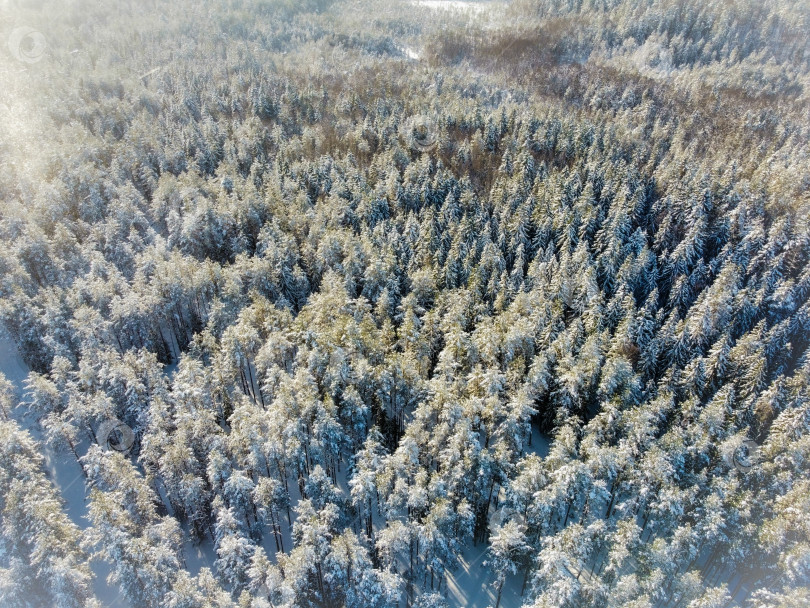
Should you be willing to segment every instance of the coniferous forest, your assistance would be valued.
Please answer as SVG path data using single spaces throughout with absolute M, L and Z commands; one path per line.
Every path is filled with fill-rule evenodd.
M 3 608 L 486 608 L 640 608 L 807 607 L 810 599 L 810 5 L 804 0 L 245 0 L 7 0 L 0 4 L 0 601 Z

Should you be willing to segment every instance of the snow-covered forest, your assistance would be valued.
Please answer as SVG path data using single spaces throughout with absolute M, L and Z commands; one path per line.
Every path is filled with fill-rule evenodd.
M 804 0 L 251 0 L 6 0 L 0 3 L 0 602 L 2 608 L 518 608 L 640 608 L 807 607 L 810 598 L 810 3 Z

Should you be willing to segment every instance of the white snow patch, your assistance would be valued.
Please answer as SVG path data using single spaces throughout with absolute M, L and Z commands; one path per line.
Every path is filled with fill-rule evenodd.
M 412 3 L 413 5 L 435 10 L 471 11 L 477 13 L 483 12 L 487 8 L 485 3 L 475 2 L 464 0 L 414 0 Z
M 532 425 L 531 438 L 531 444 L 526 447 L 526 452 L 536 454 L 542 458 L 544 458 L 548 455 L 552 438 L 549 436 L 539 431 L 535 425 Z
M 407 46 L 403 46 L 402 49 L 403 53 L 411 60 L 420 60 L 420 55 L 417 51 L 412 48 Z
M 460 558 L 460 565 L 455 571 L 446 575 L 446 598 L 451 608 L 487 608 L 495 605 L 497 598 L 497 593 L 494 585 L 495 579 L 491 571 L 482 564 L 488 557 L 489 543 L 483 543 L 476 546 L 470 546 L 466 548 Z M 525 598 L 520 595 L 523 581 L 523 574 L 508 575 L 501 594 L 500 608 L 519 608 Z
M 183 553 L 185 562 L 184 565 L 188 573 L 193 576 L 197 576 L 203 567 L 209 568 L 212 572 L 216 573 L 216 569 L 214 565 L 216 558 L 216 554 L 212 539 L 207 536 L 198 544 L 193 543 L 187 530 L 188 529 L 184 529 Z
M 29 371 L 27 366 L 22 359 L 16 346 L 12 339 L 7 333 L 4 327 L 0 324 L 0 371 L 14 386 L 19 398 L 24 390 L 24 383 L 27 377 Z
M 165 365 L 164 366 L 163 372 L 170 382 L 173 378 L 174 374 L 176 371 L 179 364 L 179 360 L 174 360 L 170 363 Z

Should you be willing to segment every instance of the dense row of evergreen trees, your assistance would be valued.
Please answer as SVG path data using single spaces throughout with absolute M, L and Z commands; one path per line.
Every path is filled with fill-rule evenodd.
M 526 16 L 532 30 L 480 30 L 458 15 L 449 34 L 397 7 L 355 32 L 358 17 L 341 4 L 282 5 L 234 0 L 216 8 L 157 4 L 141 18 L 133 8 L 61 7 L 58 19 L 82 26 L 68 33 L 36 7 L 19 11 L 49 39 L 48 56 L 14 76 L 14 94 L 27 96 L 51 139 L 35 148 L 11 125 L 2 151 L 0 229 L 0 316 L 31 369 L 23 402 L 55 451 L 79 461 L 90 493 L 88 529 L 83 531 L 62 512 L 57 490 L 43 473 L 40 449 L 12 418 L 13 390 L 0 385 L 0 598 L 5 606 L 92 606 L 90 553 L 110 563 L 111 577 L 132 606 L 440 606 L 464 546 L 485 542 L 490 584 L 499 601 L 507 579 L 518 575 L 526 606 L 721 606 L 750 597 L 760 606 L 798 606 L 810 599 L 810 479 L 810 263 L 806 100 L 808 11 L 788 3 L 518 2 L 506 14 Z M 130 426 L 137 440 L 126 454 L 98 447 L 100 427 L 112 419 Z M 186 571 L 182 547 L 184 537 L 215 547 L 214 570 Z M 421 65 L 404 60 L 399 44 L 427 41 Z M 753 467 L 739 466 L 746 439 L 760 445 Z M 554 29 L 577 34 L 563 45 L 543 36 Z M 545 458 L 532 443 L 540 433 L 553 439 Z

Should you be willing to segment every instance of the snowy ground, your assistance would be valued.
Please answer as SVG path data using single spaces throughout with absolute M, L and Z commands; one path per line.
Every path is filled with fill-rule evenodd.
M 446 597 L 451 607 L 484 608 L 495 605 L 496 599 L 496 593 L 493 586 L 494 578 L 490 571 L 482 565 L 487 558 L 487 552 L 489 545 L 482 543 L 475 547 L 468 547 L 464 552 L 460 560 L 460 566 L 456 571 L 447 575 L 447 593 Z M 517 608 L 521 603 L 520 593 L 522 580 L 519 576 L 510 576 L 507 580 L 502 593 L 500 606 L 504 608 Z
M 24 383 L 29 371 L 27 366 L 23 361 L 13 341 L 1 325 L 0 328 L 0 370 L 8 380 L 12 382 L 18 393 L 18 397 L 22 392 Z
M 466 548 L 462 555 L 459 568 L 455 572 L 447 574 L 447 599 L 451 608 L 485 608 L 495 605 L 497 597 L 493 585 L 494 578 L 487 568 L 482 565 L 487 558 L 488 544 L 479 544 L 478 546 Z M 518 608 L 523 602 L 521 591 L 523 584 L 523 576 L 519 574 L 507 578 L 501 597 L 500 608 Z M 528 450 L 544 458 L 548 453 L 551 439 L 532 427 L 532 444 Z
M 12 413 L 22 427 L 26 429 L 42 446 L 46 471 L 53 483 L 58 488 L 65 503 L 64 510 L 73 522 L 84 531 L 89 525 L 87 518 L 87 495 L 84 477 L 78 464 L 71 454 L 57 454 L 43 442 L 42 435 L 35 421 L 28 417 L 23 416 L 23 412 L 19 408 Z M 0 326 L 0 370 L 13 384 L 20 398 L 23 394 L 24 386 L 29 370 L 21 357 L 16 346 L 4 328 Z M 93 561 L 92 566 L 95 574 L 94 589 L 95 594 L 105 608 L 127 607 L 127 603 L 122 598 L 118 588 L 106 584 L 106 578 L 110 572 L 108 566 L 103 561 Z

